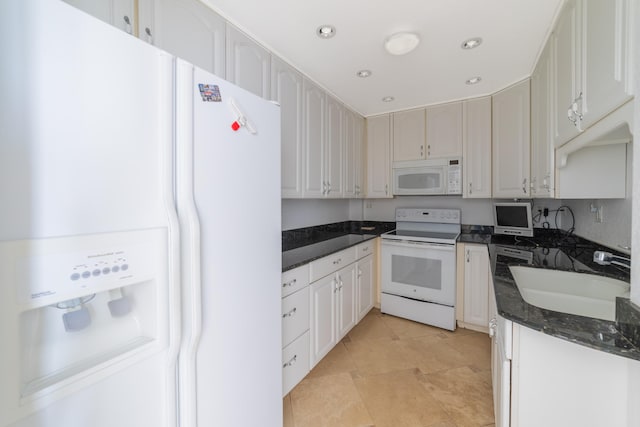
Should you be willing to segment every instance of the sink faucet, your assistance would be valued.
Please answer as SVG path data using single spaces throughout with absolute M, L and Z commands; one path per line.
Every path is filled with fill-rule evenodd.
M 627 268 L 630 268 L 630 262 L 631 262 L 630 258 L 623 257 L 614 255 L 612 253 L 604 251 L 595 251 L 593 255 L 593 261 L 601 265 L 608 265 L 612 264 L 620 266 Z M 622 261 L 616 261 L 620 259 Z

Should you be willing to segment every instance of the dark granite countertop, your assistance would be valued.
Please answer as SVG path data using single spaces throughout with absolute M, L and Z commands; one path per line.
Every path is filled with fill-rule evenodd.
M 286 251 L 282 252 L 282 272 L 287 271 L 315 260 L 375 238 L 378 235 L 364 234 L 347 234 L 342 236 L 336 237 L 316 243 L 307 245 Z
M 462 243 L 475 243 L 488 245 L 498 313 L 505 318 L 540 332 L 595 349 L 628 358 L 640 360 L 640 309 L 627 298 L 616 298 L 616 321 L 609 321 L 544 309 L 527 303 L 522 297 L 508 266 L 523 265 L 528 267 L 552 269 L 601 275 L 629 282 L 629 269 L 612 266 L 602 266 L 592 262 L 593 252 L 597 250 L 604 250 L 623 256 L 625 255 L 576 236 L 567 235 L 555 230 L 536 230 L 536 235 L 532 238 L 518 238 L 494 235 L 481 231 L 465 230 L 457 240 Z
M 395 222 L 367 221 L 346 221 L 283 231 L 282 236 L 282 272 L 287 271 L 315 260 L 374 238 L 395 228 Z

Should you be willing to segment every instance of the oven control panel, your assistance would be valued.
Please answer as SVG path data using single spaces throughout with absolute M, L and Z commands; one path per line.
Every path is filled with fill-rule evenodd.
M 447 223 L 452 224 L 461 224 L 461 211 L 458 209 L 446 209 L 424 208 L 396 208 L 396 221 L 405 222 Z

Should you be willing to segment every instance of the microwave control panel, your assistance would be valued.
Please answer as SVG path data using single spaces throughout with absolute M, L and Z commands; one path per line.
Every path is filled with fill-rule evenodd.
M 461 166 L 460 161 L 456 160 L 454 161 L 450 161 L 448 166 L 447 173 L 447 194 L 462 194 Z

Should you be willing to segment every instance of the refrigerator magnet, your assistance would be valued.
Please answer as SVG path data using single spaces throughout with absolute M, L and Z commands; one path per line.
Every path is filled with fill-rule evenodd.
M 204 84 L 198 84 L 199 89 L 203 102 L 221 102 L 222 100 L 219 87 L 218 85 Z

